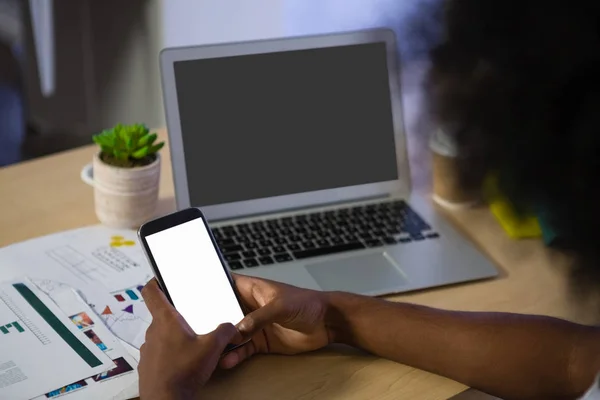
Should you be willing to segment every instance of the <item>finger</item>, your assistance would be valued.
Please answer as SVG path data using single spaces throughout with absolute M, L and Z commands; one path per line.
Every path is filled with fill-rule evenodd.
M 236 286 L 236 287 L 245 286 L 251 284 L 254 278 L 238 274 L 232 273 L 232 277 Z
M 212 332 L 205 335 L 198 336 L 196 342 L 195 350 L 198 354 L 201 361 L 201 369 L 208 369 L 212 373 L 217 366 L 224 351 L 228 344 L 236 341 L 241 342 L 241 336 L 236 328 L 232 324 L 228 323 L 219 326 Z
M 233 273 L 232 272 L 232 276 L 236 284 L 245 284 L 243 285 L 252 284 L 262 284 L 281 285 L 281 284 L 271 280 L 244 275 Z
M 238 325 L 238 329 L 243 336 L 248 337 L 253 335 L 268 325 L 275 323 L 284 322 L 288 317 L 287 309 L 283 302 L 276 300 L 269 303 L 246 316 Z
M 251 341 L 241 347 L 236 349 L 222 357 L 219 363 L 219 366 L 224 369 L 229 369 L 233 368 L 252 356 L 257 353 L 257 348 L 254 342 L 255 341 Z
M 240 344 L 243 340 L 242 336 L 236 327 L 233 324 L 227 323 L 218 326 L 216 330 L 208 335 L 213 337 L 215 341 L 215 347 L 219 350 L 219 354 L 222 353 L 229 344 Z
M 157 279 L 153 279 L 144 286 L 141 292 L 147 307 L 153 317 L 157 317 L 158 313 L 165 310 L 172 311 L 173 307 L 170 303 L 166 297 L 164 293 L 160 288 L 156 280 Z

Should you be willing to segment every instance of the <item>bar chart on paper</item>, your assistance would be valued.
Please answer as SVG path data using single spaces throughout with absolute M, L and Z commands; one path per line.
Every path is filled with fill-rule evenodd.
M 11 329 L 16 332 L 21 333 L 25 332 L 25 331 L 19 322 L 15 321 L 12 321 L 14 322 L 1 326 L 0 325 L 0 330 L 3 334 L 7 334 L 11 333 Z
M 143 288 L 142 284 L 137 286 L 112 293 L 114 297 L 118 302 L 123 303 L 128 303 L 132 302 L 143 301 L 141 292 Z
M 23 326 L 27 327 L 32 334 L 44 345 L 50 344 L 50 341 L 46 335 L 36 326 L 30 320 L 14 303 L 8 295 L 4 292 L 0 290 L 0 300 L 19 320 L 0 326 L 0 332 L 4 335 L 10 334 L 11 332 L 22 333 L 26 332 Z

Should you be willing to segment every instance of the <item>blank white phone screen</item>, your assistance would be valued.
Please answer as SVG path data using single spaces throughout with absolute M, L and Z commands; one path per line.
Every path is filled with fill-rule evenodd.
M 231 323 L 235 325 L 243 319 L 243 313 L 204 223 L 202 219 L 198 218 L 145 237 L 146 241 L 168 292 L 175 307 L 188 323 L 197 335 L 201 335 L 209 333 L 216 329 L 221 323 Z

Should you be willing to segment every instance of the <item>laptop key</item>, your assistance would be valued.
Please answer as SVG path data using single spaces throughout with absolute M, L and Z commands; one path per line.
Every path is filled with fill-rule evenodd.
M 296 251 L 301 249 L 300 245 L 296 243 L 292 243 L 287 246 L 288 250 L 292 251 Z
M 331 242 L 335 245 L 343 244 L 344 242 L 344 240 L 340 237 L 333 237 L 331 240 Z
M 367 240 L 366 243 L 368 247 L 379 247 L 383 245 L 383 243 L 381 240 L 377 239 L 370 239 L 372 240 Z
M 316 244 L 321 247 L 325 247 L 330 246 L 330 244 L 329 240 L 325 239 L 320 239 L 316 241 Z
M 365 247 L 362 243 L 358 242 L 354 242 L 335 246 L 333 246 L 316 248 L 312 249 L 307 249 L 305 245 L 305 250 L 293 252 L 294 257 L 298 259 L 303 259 L 321 256 L 345 252 L 356 250 L 364 249 Z
M 246 236 L 245 235 L 237 238 L 238 243 L 243 244 L 254 241 L 248 236 Z
M 284 253 L 286 251 L 284 247 L 282 246 L 277 246 L 273 248 L 273 251 L 276 253 Z
M 252 225 L 254 232 L 264 232 L 266 229 L 264 225 Z
M 224 232 L 224 234 L 223 234 L 225 238 L 235 238 L 237 236 L 237 232 L 233 231 L 227 231 L 229 232 Z
M 225 254 L 224 257 L 227 262 L 230 262 L 237 261 L 241 260 L 241 256 L 239 254 L 235 253 L 230 253 L 232 254 Z
M 258 244 L 254 242 L 250 242 L 245 244 L 246 249 L 251 250 L 258 248 Z
M 261 248 L 257 250 L 257 253 L 262 256 L 266 256 L 271 254 L 272 253 L 271 249 L 267 247 L 268 248 Z
M 310 241 L 306 241 L 302 243 L 302 244 L 305 249 L 314 249 L 316 247 L 314 243 Z
M 267 265 L 274 264 L 274 261 L 272 257 L 269 256 L 259 257 L 259 262 L 263 265 Z
M 233 270 L 238 270 L 243 269 L 242 263 L 237 261 L 236 262 L 232 262 L 228 263 L 230 269 Z
M 223 239 L 217 239 L 217 244 L 218 242 L 219 247 L 226 246 L 236 245 L 235 240 L 234 240 L 230 238 L 225 238 Z
M 385 244 L 390 245 L 396 244 L 396 240 L 392 237 L 388 237 L 384 238 L 384 240 Z
M 351 213 L 354 215 L 359 215 L 363 213 L 363 208 L 362 206 L 358 206 L 351 209 Z
M 257 260 L 255 259 L 247 259 L 245 260 L 244 261 L 244 266 L 248 268 L 251 268 L 259 266 L 259 264 Z
M 241 254 L 246 258 L 251 258 L 256 257 L 256 255 L 255 251 L 249 250 L 251 251 L 246 251 Z
M 285 262 L 292 261 L 293 259 L 289 254 L 285 253 L 283 254 L 276 254 L 274 257 L 277 262 Z
M 244 250 L 241 245 L 233 245 L 229 246 L 225 246 L 221 247 L 220 248 L 223 253 L 233 253 Z
M 401 233 L 401 229 L 398 227 L 392 227 L 394 228 L 389 228 L 385 231 L 389 234 L 392 235 L 396 235 Z

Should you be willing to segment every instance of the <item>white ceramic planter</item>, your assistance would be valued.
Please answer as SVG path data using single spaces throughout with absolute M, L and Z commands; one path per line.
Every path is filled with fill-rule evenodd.
M 95 209 L 97 217 L 104 225 L 114 228 L 125 228 L 136 229 L 142 224 L 155 216 L 158 199 L 161 160 L 159 153 L 153 163 L 144 167 L 128 168 L 115 167 L 105 163 L 100 159 L 99 154 L 95 154 L 92 165 L 86 166 L 82 172 L 82 179 L 94 187 Z

